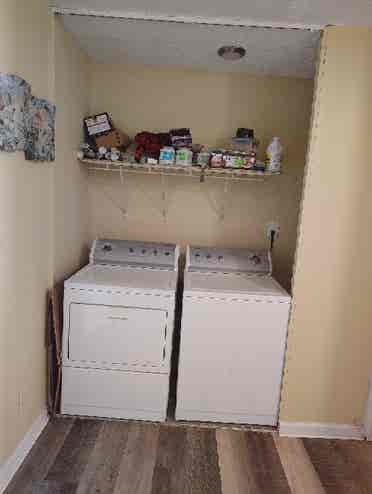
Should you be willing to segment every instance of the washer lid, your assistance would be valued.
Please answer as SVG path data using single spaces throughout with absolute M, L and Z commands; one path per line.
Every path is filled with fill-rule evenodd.
M 170 291 L 175 292 L 177 284 L 177 272 L 166 270 L 159 270 L 106 265 L 98 265 L 89 264 L 76 273 L 65 282 L 65 288 L 96 289 L 116 289 L 120 290 L 124 288 L 129 289 L 135 288 L 141 290 Z
M 270 276 L 264 276 L 244 274 L 229 273 L 225 274 L 221 273 L 205 273 L 189 272 L 185 273 L 184 286 L 184 296 L 191 296 L 222 297 L 235 298 L 238 296 L 246 298 L 251 296 L 258 297 L 268 297 L 276 298 L 281 301 L 289 302 L 291 299 L 290 295 L 279 285 L 279 283 Z
M 126 266 L 139 266 L 178 270 L 179 247 L 174 244 L 169 244 L 149 242 L 122 240 L 104 239 L 96 239 L 93 243 L 90 254 L 90 264 L 106 264 Z
M 197 272 L 237 272 L 246 273 L 271 274 L 272 269 L 270 252 L 267 250 L 233 249 L 221 248 L 195 247 L 187 246 L 187 255 L 186 270 Z

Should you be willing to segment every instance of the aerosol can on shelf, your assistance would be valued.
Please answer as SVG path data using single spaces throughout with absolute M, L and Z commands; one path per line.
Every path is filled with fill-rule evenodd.
M 267 166 L 266 170 L 270 172 L 280 172 L 281 166 L 281 161 L 283 149 L 278 137 L 274 137 L 273 139 L 267 148 L 266 152 L 267 156 Z

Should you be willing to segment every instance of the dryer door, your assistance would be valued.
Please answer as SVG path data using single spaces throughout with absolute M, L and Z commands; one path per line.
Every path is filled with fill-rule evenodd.
M 144 370 L 148 367 L 158 367 L 162 365 L 165 357 L 166 330 L 167 320 L 167 311 L 159 309 L 142 308 L 74 303 L 70 303 L 69 311 L 68 361 L 75 366 L 79 364 L 86 367 L 109 368 L 128 366 L 138 367 L 138 370 Z

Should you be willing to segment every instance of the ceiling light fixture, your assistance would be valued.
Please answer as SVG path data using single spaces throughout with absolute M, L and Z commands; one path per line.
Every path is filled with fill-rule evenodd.
M 218 55 L 225 60 L 230 61 L 234 61 L 238 60 L 242 58 L 246 55 L 246 49 L 240 46 L 223 46 L 218 49 Z

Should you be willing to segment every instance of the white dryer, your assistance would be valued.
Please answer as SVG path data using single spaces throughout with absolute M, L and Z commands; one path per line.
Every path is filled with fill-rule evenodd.
M 90 263 L 65 282 L 64 301 L 63 357 L 61 412 L 67 414 L 154 420 L 165 420 L 168 398 L 171 353 L 178 271 L 179 248 L 175 245 L 101 239 L 94 242 L 91 250 Z
M 177 391 L 176 420 L 196 420 L 271 425 L 277 424 L 290 303 L 290 296 L 271 276 L 271 254 L 266 251 L 188 247 L 184 284 L 180 356 Z

